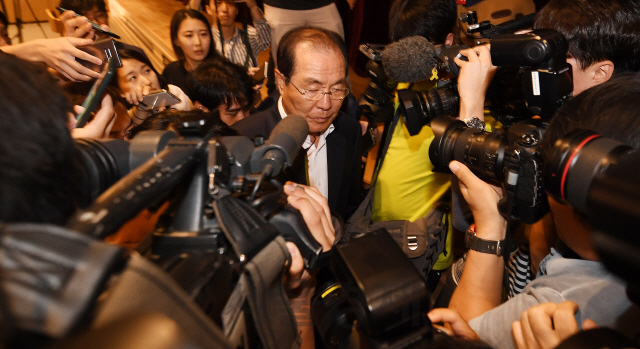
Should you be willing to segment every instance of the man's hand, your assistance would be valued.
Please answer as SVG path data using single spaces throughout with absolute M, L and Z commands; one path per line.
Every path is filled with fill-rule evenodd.
M 476 226 L 476 231 L 479 238 L 491 240 L 504 240 L 506 229 L 506 220 L 500 215 L 497 204 L 502 196 L 502 192 L 501 188 L 495 187 L 486 183 L 473 174 L 465 165 L 457 161 L 452 161 L 449 165 L 450 169 L 459 180 L 461 192 L 472 211 Z
M 479 340 L 479 337 L 475 331 L 472 330 L 468 324 L 457 311 L 444 308 L 437 308 L 432 310 L 427 314 L 432 323 L 445 323 L 450 328 L 452 333 L 448 335 L 455 335 L 470 340 Z
M 245 2 L 247 6 L 250 11 L 252 18 L 254 21 L 258 20 L 262 20 L 264 17 L 262 13 L 255 0 L 246 0 Z
M 300 211 L 309 229 L 314 237 L 323 247 L 323 251 L 327 251 L 331 249 L 335 239 L 335 230 L 333 225 L 330 211 L 327 200 L 322 195 L 317 188 L 304 185 L 296 184 L 292 182 L 287 182 L 284 188 L 285 192 L 288 196 L 288 203 L 292 206 Z
M 454 58 L 455 63 L 459 66 L 460 70 L 458 78 L 458 89 L 460 97 L 460 119 L 465 120 L 475 116 L 484 121 L 484 102 L 487 89 L 497 68 L 491 64 L 490 45 L 481 45 L 460 51 L 460 55 L 467 57 L 468 61 L 465 61 L 459 58 Z
M 569 301 L 565 301 L 559 304 L 551 303 L 543 303 L 532 307 L 522 313 L 520 321 L 515 321 L 512 325 L 513 336 L 519 349 L 551 349 L 556 347 L 563 341 L 580 330 L 573 314 L 578 310 L 578 306 L 575 302 Z M 583 330 L 593 329 L 598 327 L 592 320 L 588 319 L 583 322 Z
M 77 47 L 85 46 L 90 44 L 94 41 L 90 39 L 60 37 L 62 38 L 42 39 L 33 41 L 37 46 L 38 57 L 37 61 L 43 62 L 60 73 L 66 78 L 72 81 L 86 81 L 100 77 L 100 73 L 83 66 L 76 59 L 82 59 L 98 65 L 102 64 L 102 60 L 88 53 L 78 49 Z
M 317 188 L 296 184 L 292 182 L 287 182 L 284 188 L 289 204 L 300 211 L 307 226 L 314 237 L 323 247 L 323 251 L 330 250 L 335 239 L 335 233 L 326 199 L 320 194 Z M 312 277 L 304 267 L 304 262 L 296 245 L 290 242 L 286 242 L 292 258 L 292 262 L 287 280 L 290 289 L 295 289 L 308 283 Z
M 95 39 L 95 34 L 92 26 L 89 22 L 88 18 L 83 16 L 76 17 L 75 11 L 64 11 L 60 16 L 60 19 L 64 26 L 64 36 L 67 37 L 85 38 L 93 40 Z
M 112 101 L 111 96 L 106 93 L 102 100 L 100 110 L 95 115 L 93 120 L 85 124 L 84 128 L 75 128 L 76 119 L 72 117 L 71 119 L 71 134 L 73 138 L 90 138 L 95 139 L 108 138 L 112 127 L 116 118 L 116 115 Z M 76 113 L 80 113 L 85 109 L 80 106 L 74 106 Z
M 315 279 L 304 267 L 304 261 L 298 249 L 294 243 L 288 242 L 286 244 L 291 256 L 291 265 L 285 281 L 290 291 L 289 298 L 291 306 L 295 315 L 297 325 L 301 340 L 301 348 L 314 348 L 314 333 L 310 310 L 310 301 L 315 289 Z M 304 220 L 313 236 L 323 247 L 323 251 L 328 251 L 333 245 L 335 238 L 335 230 L 333 226 L 327 201 L 316 188 L 287 182 L 284 188 L 289 204 L 300 211 Z

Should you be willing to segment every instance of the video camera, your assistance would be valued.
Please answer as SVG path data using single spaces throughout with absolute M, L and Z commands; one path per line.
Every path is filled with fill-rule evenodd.
M 315 241 L 298 212 L 287 207 L 282 200 L 282 186 L 276 179 L 260 184 L 262 178 L 272 178 L 294 158 L 307 131 L 305 119 L 289 116 L 281 121 L 264 144 L 258 146 L 244 137 L 236 136 L 213 138 L 207 131 L 207 121 L 198 119 L 185 121 L 178 129 L 179 135 L 169 131 L 149 131 L 141 133 L 129 142 L 118 140 L 103 141 L 81 140 L 78 144 L 89 179 L 96 188 L 90 195 L 100 195 L 90 207 L 77 213 L 67 226 L 71 229 L 98 238 L 109 236 L 140 210 L 171 199 L 172 204 L 147 244 L 149 248 L 143 254 L 167 271 L 214 321 L 220 325 L 225 302 L 232 297 L 236 275 L 246 261 L 251 261 L 277 234 L 295 242 L 304 258 L 307 270 L 319 269 L 318 278 L 322 284 L 313 300 L 314 322 L 329 346 L 343 345 L 354 332 L 356 322 L 362 339 L 374 347 L 395 343 L 399 349 L 418 340 L 429 341 L 432 337 L 432 327 L 426 315 L 429 307 L 429 292 L 425 280 L 389 234 L 382 230 L 336 245 L 330 253 L 322 253 L 322 247 Z
M 385 48 L 384 45 L 374 44 L 361 44 L 358 49 L 370 59 L 365 66 L 370 80 L 369 84 L 359 99 L 358 104 L 358 114 L 366 117 L 371 124 L 378 122 L 383 122 L 386 120 L 391 120 L 393 116 L 393 92 L 397 86 L 397 82 L 387 76 L 382 65 L 382 54 Z
M 534 115 L 538 115 L 546 120 L 550 119 L 557 108 L 571 97 L 573 89 L 571 67 L 566 61 L 566 53 L 568 49 L 568 42 L 562 34 L 550 29 L 537 29 L 525 34 L 495 34 L 490 38 L 492 63 L 496 66 L 519 66 L 522 86 L 528 108 Z M 417 134 L 423 126 L 428 124 L 436 117 L 440 115 L 453 115 L 459 110 L 459 98 L 455 84 L 449 84 L 438 89 L 425 91 L 401 90 L 398 94 L 405 123 L 411 136 Z M 435 56 L 435 67 L 453 73 L 458 70 L 452 68 L 453 58 L 450 54 L 443 57 L 442 54 Z M 458 52 L 467 46 L 453 46 L 447 48 L 448 52 Z

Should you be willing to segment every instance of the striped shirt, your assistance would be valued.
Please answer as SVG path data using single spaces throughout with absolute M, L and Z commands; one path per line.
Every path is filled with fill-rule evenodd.
M 247 60 L 247 50 L 242 39 L 241 31 L 235 28 L 235 34 L 230 38 L 225 37 L 224 48 L 224 54 L 222 51 L 222 46 L 220 42 L 220 33 L 215 23 L 212 28 L 216 50 L 234 63 L 243 66 Z M 257 62 L 257 54 L 269 48 L 271 41 L 271 37 L 272 30 L 265 18 L 260 20 L 254 20 L 255 27 L 247 25 L 248 37 L 254 56 L 254 61 L 248 59 L 248 66 L 253 67 L 257 66 L 253 62 Z

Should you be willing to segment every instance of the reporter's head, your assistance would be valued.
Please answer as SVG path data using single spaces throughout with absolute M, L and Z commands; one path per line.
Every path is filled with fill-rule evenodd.
M 640 62 L 637 58 L 640 54 L 640 7 L 637 0 L 606 0 L 602 1 L 580 0 L 551 0 L 535 17 L 534 28 L 553 29 L 561 33 L 567 38 L 569 45 L 566 61 L 572 65 L 573 71 L 574 96 L 591 87 L 606 81 L 614 75 L 629 72 L 636 72 L 640 70 Z
M 435 44 L 452 44 L 453 37 L 452 33 L 456 23 L 457 13 L 455 1 L 445 0 L 396 0 L 392 5 L 389 17 L 389 34 L 392 41 L 397 41 L 403 38 L 413 36 L 423 36 L 431 42 Z
M 68 116 L 71 111 L 71 106 L 53 78 L 42 68 L 7 54 L 0 54 L 0 136 L 0 222 L 44 222 L 58 224 L 64 224 L 67 219 L 75 210 L 80 187 L 74 159 L 75 147 L 67 126 Z
M 566 103 L 554 116 L 547 129 L 541 145 L 543 151 L 544 161 L 548 161 L 556 141 L 576 129 L 591 130 L 603 136 L 626 144 L 636 149 L 640 148 L 640 117 L 637 113 L 640 109 L 640 78 L 634 74 L 617 76 L 604 83 L 586 90 Z M 558 237 L 569 247 L 585 259 L 597 259 L 595 249 L 591 242 L 590 230 L 585 219 L 570 207 L 559 203 L 550 198 L 550 204 Z M 573 180 L 569 175 L 567 182 Z M 588 176 L 591 174 L 582 174 Z

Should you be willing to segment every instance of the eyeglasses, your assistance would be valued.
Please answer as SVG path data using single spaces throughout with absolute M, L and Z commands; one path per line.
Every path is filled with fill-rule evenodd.
M 291 84 L 299 93 L 303 95 L 304 98 L 310 101 L 317 101 L 323 98 L 327 93 L 332 100 L 343 100 L 348 95 L 350 91 L 348 88 L 344 88 L 340 89 L 334 88 L 329 91 L 325 92 L 318 89 L 309 89 L 303 90 L 299 89 L 296 85 L 291 82 L 289 78 L 285 78 L 285 81 Z

